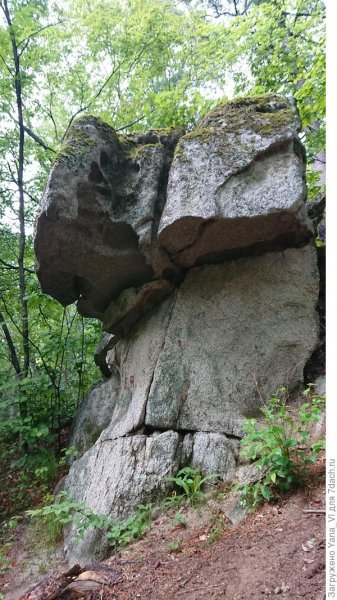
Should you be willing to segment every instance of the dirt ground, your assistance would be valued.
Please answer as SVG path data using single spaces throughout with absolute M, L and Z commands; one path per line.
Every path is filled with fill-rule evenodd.
M 194 509 L 185 509 L 181 511 L 186 521 L 186 527 L 175 522 L 175 511 L 160 515 L 154 522 L 146 537 L 104 563 L 113 575 L 113 583 L 100 591 L 77 595 L 65 592 L 60 597 L 65 600 L 73 600 L 81 598 L 88 600 L 170 600 L 184 598 L 188 600 L 226 599 L 231 600 L 263 600 L 269 597 L 278 596 L 287 600 L 323 600 L 325 596 L 325 515 L 322 511 L 325 505 L 324 458 L 315 466 L 303 489 L 283 497 L 277 503 L 264 505 L 234 528 L 224 516 L 222 509 L 224 499 L 211 500 L 198 514 Z M 24 561 L 23 551 L 13 544 L 8 558 L 13 568 L 2 577 L 2 589 L 5 600 L 19 600 L 25 589 L 43 577 L 38 571 L 38 564 L 29 581 L 27 558 L 25 567 L 20 572 L 20 562 Z M 48 556 L 43 556 L 44 569 L 67 569 L 60 556 Z M 316 512 L 302 512 L 309 509 Z
M 292 600 L 323 600 L 325 581 L 325 555 L 324 544 L 325 514 L 302 513 L 303 507 L 324 507 L 324 487 L 318 486 L 308 495 L 301 493 L 291 496 L 279 505 L 267 505 L 235 528 L 229 528 L 220 539 L 209 544 L 209 527 L 202 528 L 183 543 L 177 553 L 162 551 L 158 553 L 154 539 L 149 538 L 133 547 L 127 558 L 138 561 L 128 565 L 114 561 L 111 565 L 122 572 L 124 580 L 114 586 L 114 593 L 110 597 L 119 600 L 133 599 L 152 600 L 183 598 L 194 600 L 225 598 L 232 600 L 261 600 L 276 595 Z M 176 537 L 178 532 L 172 530 L 172 536 Z

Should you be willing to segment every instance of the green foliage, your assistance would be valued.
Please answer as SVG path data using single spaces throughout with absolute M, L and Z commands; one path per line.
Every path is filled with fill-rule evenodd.
M 112 549 L 116 550 L 129 544 L 134 540 L 143 536 L 150 529 L 152 514 L 152 506 L 150 503 L 146 504 L 139 504 L 134 515 L 124 522 L 109 519 L 106 515 L 97 515 L 82 502 L 77 502 L 71 499 L 66 492 L 61 492 L 58 496 L 55 503 L 53 496 L 45 499 L 50 502 L 41 508 L 26 511 L 27 516 L 37 519 L 43 526 L 49 542 L 54 543 L 58 538 L 64 526 L 71 525 L 76 529 L 75 539 L 79 540 L 83 537 L 88 527 L 92 527 L 103 532 Z
M 150 529 L 152 517 L 152 506 L 151 502 L 146 504 L 139 504 L 137 507 L 137 512 L 125 522 L 118 523 L 111 523 L 106 532 L 105 535 L 111 545 L 112 549 L 116 550 L 129 544 L 133 541 L 141 537 Z
M 54 450 L 51 448 L 40 448 L 36 447 L 33 452 L 24 454 L 18 459 L 11 462 L 11 467 L 15 469 L 23 469 L 23 477 L 29 482 L 30 477 L 33 475 L 35 479 L 45 483 L 48 485 L 52 485 L 55 481 L 58 467 L 58 462 L 56 458 Z
M 168 505 L 171 501 L 171 505 L 179 505 L 179 503 L 187 503 L 196 506 L 203 503 L 205 500 L 205 495 L 201 488 L 207 482 L 213 481 L 219 478 L 219 474 L 211 474 L 204 477 L 203 478 L 199 468 L 185 467 L 178 471 L 176 477 L 167 477 L 166 480 L 174 484 L 180 490 L 180 495 L 174 494 L 166 500 Z
M 11 546 L 11 544 L 10 543 L 6 543 L 1 546 L 0 547 L 0 575 L 10 570 L 10 562 L 8 556 L 8 552 Z M 1 595 L 0 598 L 1 600 Z
M 320 248 L 325 246 L 325 242 L 324 241 L 320 239 L 321 238 L 317 236 L 315 240 L 315 244 L 317 248 Z
M 186 527 L 187 525 L 186 520 L 182 514 L 178 511 L 175 514 L 174 520 L 173 518 L 171 523 L 173 527 Z
M 181 548 L 182 542 L 182 540 L 178 538 L 175 538 L 169 542 L 168 547 L 171 552 L 179 552 Z
M 71 524 L 76 528 L 76 538 L 81 539 L 84 535 L 86 529 L 90 526 L 100 529 L 108 525 L 109 521 L 105 515 L 97 515 L 90 510 L 83 502 L 77 502 L 71 499 L 66 492 L 61 492 L 58 496 L 55 503 L 53 496 L 48 497 L 50 502 L 41 508 L 26 511 L 27 516 L 37 519 L 41 521 L 52 538 L 56 539 L 64 526 Z
M 263 500 L 270 501 L 278 491 L 284 491 L 299 484 L 309 465 L 314 463 L 320 450 L 324 447 L 324 440 L 311 441 L 310 426 L 321 418 L 324 401 L 324 397 L 312 392 L 312 384 L 304 391 L 304 396 L 308 396 L 308 401 L 302 403 L 298 409 L 292 409 L 285 404 L 285 389 L 281 389 L 260 409 L 265 420 L 246 419 L 243 428 L 245 435 L 241 444 L 241 457 L 250 460 L 256 467 L 261 474 L 260 480 L 250 485 L 242 486 L 242 504 L 254 507 Z

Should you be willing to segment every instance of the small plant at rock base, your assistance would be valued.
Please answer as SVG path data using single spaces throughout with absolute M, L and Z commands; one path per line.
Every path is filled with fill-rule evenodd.
M 222 535 L 226 532 L 227 528 L 226 519 L 224 514 L 216 512 L 217 513 L 213 513 L 210 519 L 211 528 L 209 532 L 208 543 L 211 544 L 222 537 Z
M 105 533 L 105 535 L 111 545 L 112 549 L 117 550 L 118 548 L 126 546 L 133 541 L 142 537 L 150 529 L 152 517 L 152 503 L 140 504 L 137 507 L 137 512 L 125 522 L 112 522 Z
M 166 477 L 167 481 L 175 484 L 181 491 L 180 497 L 182 502 L 187 502 L 193 506 L 197 506 L 205 501 L 205 495 L 201 488 L 205 483 L 220 478 L 219 474 L 214 473 L 203 477 L 199 469 L 191 467 L 185 467 L 178 471 L 176 477 Z M 179 497 L 177 494 L 174 499 L 178 499 L 177 503 L 178 505 Z
M 76 450 L 75 446 L 70 446 L 61 450 L 61 456 L 59 462 L 59 466 L 63 467 L 64 466 L 68 466 L 70 460 L 74 460 L 79 456 L 79 452 Z
M 26 514 L 43 524 L 46 539 L 50 544 L 55 543 L 62 530 L 65 525 L 72 525 L 76 528 L 75 541 L 83 538 L 85 532 L 90 526 L 101 531 L 105 536 L 114 550 L 127 545 L 134 540 L 143 536 L 150 529 L 152 514 L 152 504 L 141 504 L 137 506 L 135 515 L 131 517 L 125 522 L 121 522 L 114 520 L 103 514 L 96 514 L 82 502 L 77 502 L 70 498 L 66 492 L 61 492 L 58 496 L 56 502 L 51 503 L 52 495 L 48 500 L 48 504 L 38 509 L 26 511 Z
M 168 543 L 168 547 L 171 553 L 172 552 L 179 552 L 180 548 L 181 550 L 182 540 L 178 538 L 177 538 Z
M 31 517 L 43 526 L 47 543 L 52 544 L 56 542 L 64 526 L 70 524 L 76 526 L 76 538 L 81 540 L 86 529 L 91 525 L 97 528 L 103 528 L 107 523 L 107 517 L 93 513 L 83 502 L 77 502 L 70 498 L 66 492 L 60 492 L 55 501 L 53 496 L 49 495 L 45 499 L 46 505 L 40 508 L 26 511 L 27 516 Z
M 186 528 L 187 525 L 185 517 L 178 511 L 175 513 L 175 517 L 172 519 L 171 523 L 173 527 L 182 527 Z
M 0 574 L 2 574 L 6 572 L 11 570 L 9 557 L 8 555 L 11 544 L 9 543 L 4 543 L 0 548 Z
M 315 462 L 318 454 L 324 446 L 324 440 L 311 441 L 309 426 L 321 418 L 324 402 L 324 396 L 312 393 L 312 384 L 302 394 L 309 399 L 300 405 L 299 409 L 290 409 L 285 402 L 285 389 L 281 389 L 260 409 L 264 417 L 264 422 L 253 419 L 246 419 L 243 426 L 243 430 L 245 434 L 241 444 L 241 457 L 251 460 L 261 473 L 260 480 L 249 485 L 239 486 L 242 491 L 242 497 L 241 504 L 254 507 L 263 500 L 270 501 L 277 491 L 284 491 L 299 484 L 309 465 Z

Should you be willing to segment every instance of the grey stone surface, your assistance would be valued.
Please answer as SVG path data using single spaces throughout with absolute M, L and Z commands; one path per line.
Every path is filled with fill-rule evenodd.
M 108 353 L 114 348 L 119 340 L 119 337 L 111 334 L 106 333 L 98 344 L 95 350 L 94 357 L 95 364 L 100 368 L 102 373 L 107 377 L 110 377 L 111 372 L 108 365 L 107 360 Z
M 176 294 L 165 336 L 165 341 L 156 364 L 146 409 L 146 424 L 155 428 L 202 431 L 240 435 L 242 417 L 257 414 L 260 394 L 266 399 L 280 387 L 287 386 L 292 390 L 303 381 L 303 367 L 318 341 L 318 323 L 315 309 L 318 293 L 318 277 L 315 250 L 311 245 L 300 249 L 289 249 L 283 252 L 270 252 L 261 256 L 233 261 L 221 265 L 196 268 L 191 270 Z
M 279 387 L 286 386 L 295 387 L 302 381 L 304 364 L 317 344 L 318 327 L 315 309 L 318 291 L 317 271 L 314 248 L 308 246 L 300 249 L 289 249 L 281 253 L 274 252 L 247 259 L 241 259 L 220 265 L 196 268 L 190 271 L 180 288 L 136 325 L 130 334 L 119 341 L 107 360 L 109 369 L 118 380 L 116 396 L 110 423 L 102 433 L 102 439 L 111 439 L 136 431 L 145 425 L 153 429 L 171 429 L 189 431 L 205 431 L 240 436 L 242 417 L 257 414 L 260 394 L 266 399 Z
M 305 159 L 297 134 L 299 124 L 294 105 L 278 96 L 232 101 L 215 109 L 200 124 L 198 128 L 180 139 L 170 171 L 166 203 L 159 226 L 159 238 L 161 243 L 170 253 L 177 264 L 183 267 L 189 267 L 202 262 L 214 262 L 243 252 L 297 245 L 311 237 L 312 229 L 303 204 L 306 194 L 304 177 Z
M 173 431 L 165 432 L 154 432 L 152 436 L 138 435 L 118 438 L 114 440 L 101 438 L 91 449 L 73 464 L 63 487 L 74 500 L 85 503 L 94 513 L 108 515 L 110 519 L 123 520 L 134 513 L 138 504 L 154 499 L 158 500 L 171 492 L 172 484 L 165 479 L 176 474 L 179 469 L 189 463 L 195 467 L 199 467 L 204 475 L 216 473 L 220 473 L 224 481 L 229 475 L 234 473 L 238 442 L 227 438 L 223 435 L 201 432 L 183 435 Z M 101 532 L 88 528 L 82 540 L 75 540 L 75 528 L 68 528 L 65 537 L 66 553 L 70 563 L 78 562 L 83 563 L 94 558 L 102 558 L 108 550 L 108 545 Z
M 118 396 L 109 425 L 102 434 L 101 439 L 114 439 L 137 430 L 144 425 L 146 404 L 153 377 L 153 373 L 165 340 L 165 333 L 173 300 L 173 297 L 163 302 L 160 306 L 137 325 L 132 333 L 121 340 L 108 358 L 109 367 L 119 380 Z
M 83 501 L 95 514 L 105 514 L 112 518 L 122 519 L 132 514 L 139 503 L 145 502 L 155 495 L 162 496 L 170 485 L 165 478 L 176 473 L 181 463 L 181 438 L 177 432 L 169 431 L 152 437 L 141 435 L 126 437 L 97 444 L 80 459 L 73 464 L 68 475 L 65 489 L 71 497 L 78 501 Z M 96 558 L 101 558 L 108 549 L 100 532 L 91 529 L 87 530 L 84 538 L 78 542 L 74 541 L 75 530 L 71 529 L 67 531 L 65 543 L 67 556 L 71 563 L 84 563 Z
M 224 508 L 224 513 L 228 519 L 229 519 L 233 526 L 239 525 L 249 514 L 249 509 L 241 504 L 242 493 L 238 492 L 232 492 L 231 496 L 229 501 Z
M 238 467 L 235 473 L 235 478 L 240 485 L 248 485 L 260 481 L 268 469 L 266 468 L 262 470 L 258 468 L 255 464 L 246 464 Z
M 143 316 L 168 296 L 171 294 L 174 288 L 173 284 L 163 278 L 162 279 L 147 283 L 139 288 L 130 288 L 121 293 L 121 295 L 108 306 L 104 314 L 103 329 L 108 332 L 112 333 L 116 336 L 124 336 L 129 333 L 136 322 Z
M 36 227 L 35 250 L 37 261 L 37 272 L 42 289 L 65 305 L 79 299 L 78 308 L 82 315 L 101 318 L 109 302 L 127 288 L 139 286 L 165 272 L 175 271 L 166 252 L 157 248 L 157 242 L 153 237 L 165 198 L 167 173 L 174 147 L 182 131 L 174 130 L 163 136 L 150 132 L 145 136 L 130 136 L 118 137 L 111 127 L 94 117 L 86 117 L 77 120 L 68 132 L 65 146 L 58 156 L 52 169 L 41 205 Z
M 92 447 L 102 432 L 110 423 L 117 399 L 119 381 L 114 374 L 107 381 L 100 383 L 94 385 L 83 399 L 78 409 L 75 420 L 69 445 L 74 447 L 79 457 L 90 448 Z
M 326 395 L 326 375 L 322 375 L 317 378 L 315 382 L 314 392 L 317 394 L 322 395 Z
M 197 432 L 193 437 L 193 443 L 192 466 L 200 468 L 201 472 L 207 474 L 218 474 L 223 481 L 232 481 L 235 470 L 239 451 L 239 440 L 228 439 L 225 435 L 216 433 Z

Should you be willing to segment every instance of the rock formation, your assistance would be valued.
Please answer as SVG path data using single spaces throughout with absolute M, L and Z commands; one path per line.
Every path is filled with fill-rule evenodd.
M 216 107 L 190 134 L 177 129 L 122 136 L 93 116 L 77 120 L 72 128 L 51 172 L 37 224 L 35 243 L 38 276 L 43 290 L 65 304 L 77 301 L 81 314 L 101 319 L 105 333 L 94 359 L 108 379 L 92 389 L 82 403 L 74 426 L 73 441 L 81 456 L 72 465 L 65 487 L 74 498 L 85 502 L 93 511 L 123 518 L 131 514 L 137 504 L 166 493 L 169 485 L 165 479 L 187 463 L 201 468 L 204 473 L 218 472 L 224 480 L 229 480 L 236 465 L 243 417 L 256 415 L 261 401 L 282 386 L 294 389 L 302 383 L 304 367 L 318 341 L 318 321 L 315 309 L 318 297 L 317 257 L 311 241 L 312 227 L 306 211 L 305 155 L 298 137 L 299 123 L 295 107 L 283 97 L 272 95 L 255 98 L 241 98 Z M 74 545 L 72 532 L 68 532 L 67 547 L 72 560 L 87 560 L 104 552 L 104 545 L 96 531 L 88 531 L 82 543 Z

